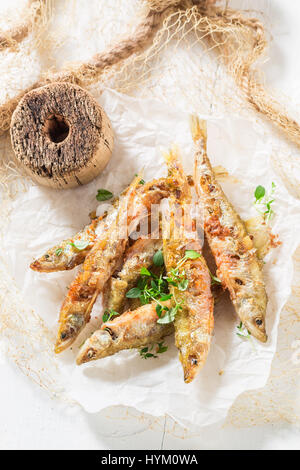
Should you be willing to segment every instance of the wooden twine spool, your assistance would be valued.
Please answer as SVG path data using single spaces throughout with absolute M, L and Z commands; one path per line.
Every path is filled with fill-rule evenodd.
M 53 83 L 28 92 L 22 99 L 13 113 L 10 132 L 13 148 L 17 158 L 24 166 L 33 179 L 42 185 L 57 188 L 69 188 L 84 184 L 92 180 L 104 169 L 110 158 L 113 147 L 113 133 L 110 122 L 105 112 L 97 103 L 92 96 L 79 86 L 67 83 Z

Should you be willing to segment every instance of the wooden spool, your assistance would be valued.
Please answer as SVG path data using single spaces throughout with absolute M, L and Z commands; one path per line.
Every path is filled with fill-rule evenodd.
M 108 162 L 112 152 L 114 139 L 110 122 L 105 112 L 97 103 L 92 96 L 79 86 L 67 83 L 54 83 L 32 90 L 22 98 L 13 114 L 10 129 L 12 145 L 17 159 L 23 164 L 26 170 L 35 181 L 42 185 L 57 188 L 70 188 L 87 183 L 97 176 L 104 168 Z

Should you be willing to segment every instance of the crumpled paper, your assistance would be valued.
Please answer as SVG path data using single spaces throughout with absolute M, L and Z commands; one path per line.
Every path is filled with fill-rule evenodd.
M 247 219 L 257 214 L 253 205 L 255 187 L 260 184 L 270 190 L 272 182 L 276 183 L 275 201 L 273 205 L 275 212 L 272 229 L 283 243 L 267 255 L 264 273 L 269 300 L 267 315 L 268 342 L 264 345 L 254 339 L 244 340 L 237 336 L 239 321 L 227 296 L 223 296 L 215 308 L 215 331 L 208 360 L 196 380 L 188 385 L 184 384 L 182 369 L 178 359 L 173 337 L 165 339 L 170 349 L 156 359 L 143 360 L 136 351 L 124 351 L 114 356 L 76 367 L 75 360 L 79 345 L 87 334 L 82 335 L 72 349 L 55 358 L 59 375 L 63 379 L 66 395 L 73 401 L 77 402 L 87 411 L 93 413 L 112 405 L 132 406 L 141 411 L 157 416 L 167 413 L 179 422 L 205 426 L 223 419 L 237 396 L 247 390 L 263 387 L 269 375 L 272 360 L 276 349 L 277 331 L 280 313 L 290 293 L 293 270 L 292 256 L 298 244 L 300 227 L 300 203 L 290 195 L 272 168 L 271 157 L 272 146 L 250 120 L 234 118 L 223 118 L 208 121 L 208 152 L 213 166 L 222 164 L 234 178 L 222 182 L 222 187 L 242 218 Z M 50 333 L 51 342 L 55 338 L 59 310 L 69 285 L 77 270 L 63 273 L 39 274 L 28 269 L 30 262 L 52 245 L 75 233 L 89 221 L 88 213 L 92 210 L 103 210 L 95 198 L 98 188 L 105 188 L 117 195 L 142 168 L 145 180 L 167 174 L 160 147 L 167 148 L 175 143 L 180 147 L 186 173 L 193 174 L 193 146 L 189 128 L 189 116 L 153 100 L 139 100 L 105 89 L 99 100 L 111 120 L 115 135 L 115 146 L 111 160 L 102 174 L 89 184 L 72 190 L 56 190 L 39 187 L 32 183 L 27 192 L 18 194 L 12 203 L 9 226 L 4 235 L 5 255 L 8 267 L 24 299 L 24 305 L 30 306 L 43 320 Z M 94 307 L 93 330 L 101 315 L 101 296 Z

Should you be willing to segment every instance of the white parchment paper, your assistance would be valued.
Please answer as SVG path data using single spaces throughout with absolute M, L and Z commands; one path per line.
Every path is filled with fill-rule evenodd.
M 286 190 L 283 184 L 273 170 L 270 157 L 272 146 L 250 121 L 229 118 L 208 121 L 208 150 L 212 165 L 223 165 L 239 182 L 228 180 L 221 185 L 239 213 L 244 219 L 257 215 L 253 205 L 253 193 L 258 183 L 270 189 L 273 180 L 276 184 L 274 211 L 273 232 L 278 234 L 282 244 L 268 255 L 263 269 L 269 298 L 267 317 L 268 344 L 264 345 L 254 340 L 246 341 L 236 336 L 238 320 L 226 295 L 215 308 L 215 331 L 210 354 L 203 370 L 192 384 L 185 385 L 172 336 L 166 340 L 169 350 L 157 359 L 142 360 L 137 351 L 125 351 L 111 357 L 79 367 L 74 362 L 82 336 L 72 349 L 53 359 L 64 384 L 66 394 L 89 412 L 96 412 L 110 405 L 127 405 L 157 416 L 167 413 L 180 422 L 207 425 L 223 419 L 237 396 L 247 390 L 263 387 L 267 380 L 276 347 L 277 329 L 280 313 L 290 293 L 293 271 L 292 256 L 298 244 L 300 228 L 300 204 Z M 193 154 L 188 115 L 153 100 L 137 100 L 106 89 L 99 99 L 111 120 L 115 134 L 115 146 L 111 160 L 102 175 L 89 184 L 79 188 L 63 191 L 44 188 L 31 184 L 27 192 L 18 194 L 12 204 L 10 221 L 4 237 L 6 262 L 24 300 L 24 305 L 30 306 L 43 320 L 54 343 L 59 310 L 68 286 L 76 271 L 53 274 L 38 274 L 29 269 L 30 262 L 52 245 L 73 234 L 89 221 L 88 213 L 99 205 L 95 198 L 98 188 L 105 188 L 117 194 L 132 180 L 134 174 L 143 168 L 145 180 L 167 174 L 160 151 L 161 147 L 167 148 L 175 142 L 180 146 L 186 172 L 191 174 L 193 170 Z M 101 314 L 101 297 L 95 306 L 94 330 Z M 42 355 L 39 366 L 43 367 Z

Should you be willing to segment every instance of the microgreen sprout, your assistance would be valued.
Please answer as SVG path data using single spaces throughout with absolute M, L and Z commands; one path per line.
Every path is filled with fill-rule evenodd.
M 87 248 L 87 247 L 90 243 L 90 241 L 88 240 L 75 240 L 75 241 L 70 243 L 70 245 L 77 249 L 78 251 L 82 251 Z
M 244 326 L 242 322 L 240 322 L 240 324 L 236 327 L 238 331 L 236 334 L 240 337 L 244 339 L 250 339 L 251 335 L 251 334 Z
M 104 314 L 103 312 L 102 320 L 104 323 L 109 321 L 115 316 L 119 315 L 119 313 L 113 310 L 107 311 L 109 310 L 105 310 Z

